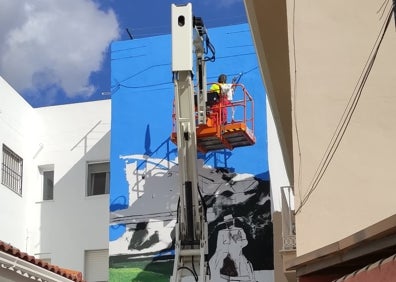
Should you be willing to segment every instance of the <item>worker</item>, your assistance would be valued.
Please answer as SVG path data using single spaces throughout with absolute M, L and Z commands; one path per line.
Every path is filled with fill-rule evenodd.
M 221 86 L 225 84 L 226 84 L 227 80 L 227 76 L 224 74 L 220 74 L 218 78 L 217 83 L 213 84 L 210 89 L 210 91 L 214 91 L 218 93 L 220 95 L 221 90 Z
M 220 120 L 222 124 L 226 124 L 227 122 L 227 108 L 231 103 L 233 96 L 233 91 L 232 86 L 231 84 L 227 84 L 227 76 L 224 74 L 220 74 L 217 83 L 213 84 L 210 89 L 210 91 L 216 92 L 219 96 L 219 103 L 215 105 L 214 106 L 213 110 L 217 113 L 221 114 Z

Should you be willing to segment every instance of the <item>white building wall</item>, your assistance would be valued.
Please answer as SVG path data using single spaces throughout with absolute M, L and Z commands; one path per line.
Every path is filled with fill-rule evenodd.
M 282 208 L 281 187 L 286 186 L 290 186 L 290 182 L 287 175 L 279 140 L 273 116 L 268 100 L 267 100 L 266 104 L 267 122 L 268 157 L 268 161 L 270 176 L 271 185 L 272 203 L 272 207 L 274 212 L 280 212 Z
M 87 163 L 97 161 L 109 161 L 110 151 L 110 100 L 46 107 L 33 109 L 25 100 L 2 79 L 0 79 L 0 143 L 6 145 L 23 158 L 24 165 L 23 188 L 23 196 L 21 197 L 0 183 L 0 239 L 38 258 L 50 259 L 52 264 L 67 268 L 84 272 L 84 251 L 89 250 L 108 249 L 108 195 L 86 196 L 87 170 Z M 42 175 L 40 171 L 42 167 L 54 167 L 54 200 L 42 201 Z
M 29 212 L 28 208 L 28 204 L 31 193 L 29 184 L 34 176 L 34 174 L 31 169 L 33 161 L 34 148 L 38 146 L 37 134 L 40 130 L 40 122 L 38 116 L 32 107 L 0 76 L 0 153 L 1 155 L 0 160 L 2 163 L 2 146 L 4 144 L 23 159 L 23 174 L 22 197 L 0 183 L 0 197 L 1 201 L 0 208 L 0 240 L 13 245 L 23 251 L 26 251 L 26 239 L 28 235 L 26 228 L 28 220 L 27 216 Z
M 110 151 L 110 100 L 91 102 L 49 107 L 36 109 L 45 126 L 42 142 L 43 148 L 37 157 L 36 162 L 37 167 L 53 165 L 54 169 L 54 200 L 46 201 L 41 200 L 41 178 L 36 167 L 37 175 L 35 186 L 37 190 L 35 212 L 39 221 L 34 221 L 37 225 L 31 227 L 33 239 L 29 242 L 35 253 L 41 254 L 41 256 L 50 258 L 52 263 L 84 272 L 84 250 L 108 249 L 108 195 L 86 196 L 87 170 L 87 163 L 94 161 L 109 161 Z

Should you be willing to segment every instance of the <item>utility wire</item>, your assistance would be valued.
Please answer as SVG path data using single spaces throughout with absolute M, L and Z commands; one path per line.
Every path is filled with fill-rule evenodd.
M 385 11 L 386 11 L 386 8 L 389 2 L 389 0 L 384 0 L 384 1 L 381 5 L 377 12 L 377 15 L 380 11 L 381 13 L 380 18 L 381 20 L 383 16 Z M 382 13 L 381 11 L 382 9 Z
M 141 38 L 154 36 L 161 35 L 168 35 L 171 28 L 170 24 L 164 24 L 162 25 L 151 26 L 129 27 L 123 27 L 127 32 L 132 34 L 134 39 L 137 38 Z M 224 25 L 219 23 L 227 22 L 225 25 L 233 25 L 247 23 L 245 15 L 237 15 L 229 18 L 228 16 L 220 17 L 216 16 L 215 18 L 211 19 L 205 20 L 205 24 L 207 27 L 207 23 L 210 23 L 209 29 L 219 27 Z M 129 33 L 127 37 L 130 37 Z
M 294 0 L 293 7 L 293 20 L 292 18 L 293 24 L 292 36 L 293 44 L 293 49 L 294 71 L 294 84 L 293 86 L 294 90 L 293 92 L 294 96 L 293 107 L 294 105 L 293 114 L 294 120 L 294 124 L 296 135 L 296 139 L 297 143 L 299 167 L 297 179 L 297 186 L 299 190 L 299 194 L 302 195 L 301 189 L 302 169 L 302 163 L 301 148 L 298 128 L 297 123 L 297 64 L 296 53 L 295 32 L 295 11 L 296 1 Z
M 392 8 L 393 10 L 394 19 L 395 25 L 395 29 L 396 27 L 396 0 L 393 0 Z
M 380 47 L 392 17 L 393 7 L 389 12 L 371 51 L 367 61 L 351 96 L 340 120 L 330 142 L 310 184 L 310 188 L 295 213 L 299 213 L 304 205 L 306 204 L 312 194 L 317 188 L 341 142 L 350 122 L 359 101 L 366 82 L 373 66 Z
M 149 89 L 153 91 L 157 90 L 166 89 L 168 88 L 164 88 L 158 89 L 153 87 L 171 85 L 174 83 L 171 81 L 164 81 L 153 84 L 131 85 L 122 82 L 126 82 L 131 79 L 153 68 L 160 67 L 168 66 L 170 64 L 156 64 L 158 65 L 153 65 L 146 68 L 125 78 L 120 81 L 117 81 L 114 86 L 114 83 L 111 87 L 113 93 L 117 92 L 120 88 L 137 89 L 143 89 L 152 88 L 154 89 Z M 246 71 L 241 72 L 244 74 L 247 74 L 255 70 L 257 70 L 258 66 L 254 66 L 254 67 Z M 234 57 L 238 57 L 241 55 L 236 55 L 238 56 L 234 56 Z

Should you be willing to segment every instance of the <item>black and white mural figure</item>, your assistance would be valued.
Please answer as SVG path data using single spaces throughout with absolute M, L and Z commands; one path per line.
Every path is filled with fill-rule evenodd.
M 235 226 L 235 220 L 231 215 L 227 215 L 224 219 L 225 228 L 220 230 L 217 235 L 217 241 L 215 253 L 214 253 L 209 262 L 212 276 L 211 279 L 217 282 L 221 278 L 227 281 L 233 280 L 234 281 L 255 281 L 252 264 L 247 260 L 242 251 L 243 248 L 248 245 L 248 243 L 245 232 L 242 228 Z
M 223 181 L 212 194 L 205 194 L 205 197 L 208 209 L 209 233 L 209 254 L 210 258 L 209 263 L 212 277 L 211 281 L 262 281 L 262 279 L 257 279 L 255 273 L 259 272 L 263 270 L 273 269 L 272 235 L 271 208 L 270 191 L 269 182 L 258 179 L 248 174 L 229 173 L 226 169 L 217 169 L 216 174 L 221 176 Z

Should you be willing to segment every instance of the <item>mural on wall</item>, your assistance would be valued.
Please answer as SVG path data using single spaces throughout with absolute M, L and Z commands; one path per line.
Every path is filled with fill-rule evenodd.
M 171 80 L 170 34 L 130 41 L 116 42 L 112 45 L 112 113 L 110 220 L 110 281 L 169 281 L 173 266 L 175 227 L 179 189 L 178 182 L 177 148 L 170 140 L 172 126 L 173 84 Z M 207 207 L 207 216 L 209 228 L 209 263 L 212 281 L 273 281 L 273 238 L 271 216 L 271 199 L 268 173 L 265 102 L 265 93 L 257 67 L 257 63 L 248 25 L 244 24 L 208 30 L 217 51 L 216 63 L 208 64 L 208 81 L 215 82 L 219 73 L 225 73 L 230 77 L 243 72 L 242 82 L 249 90 L 255 101 L 255 126 L 256 144 L 252 146 L 198 154 L 198 182 Z

